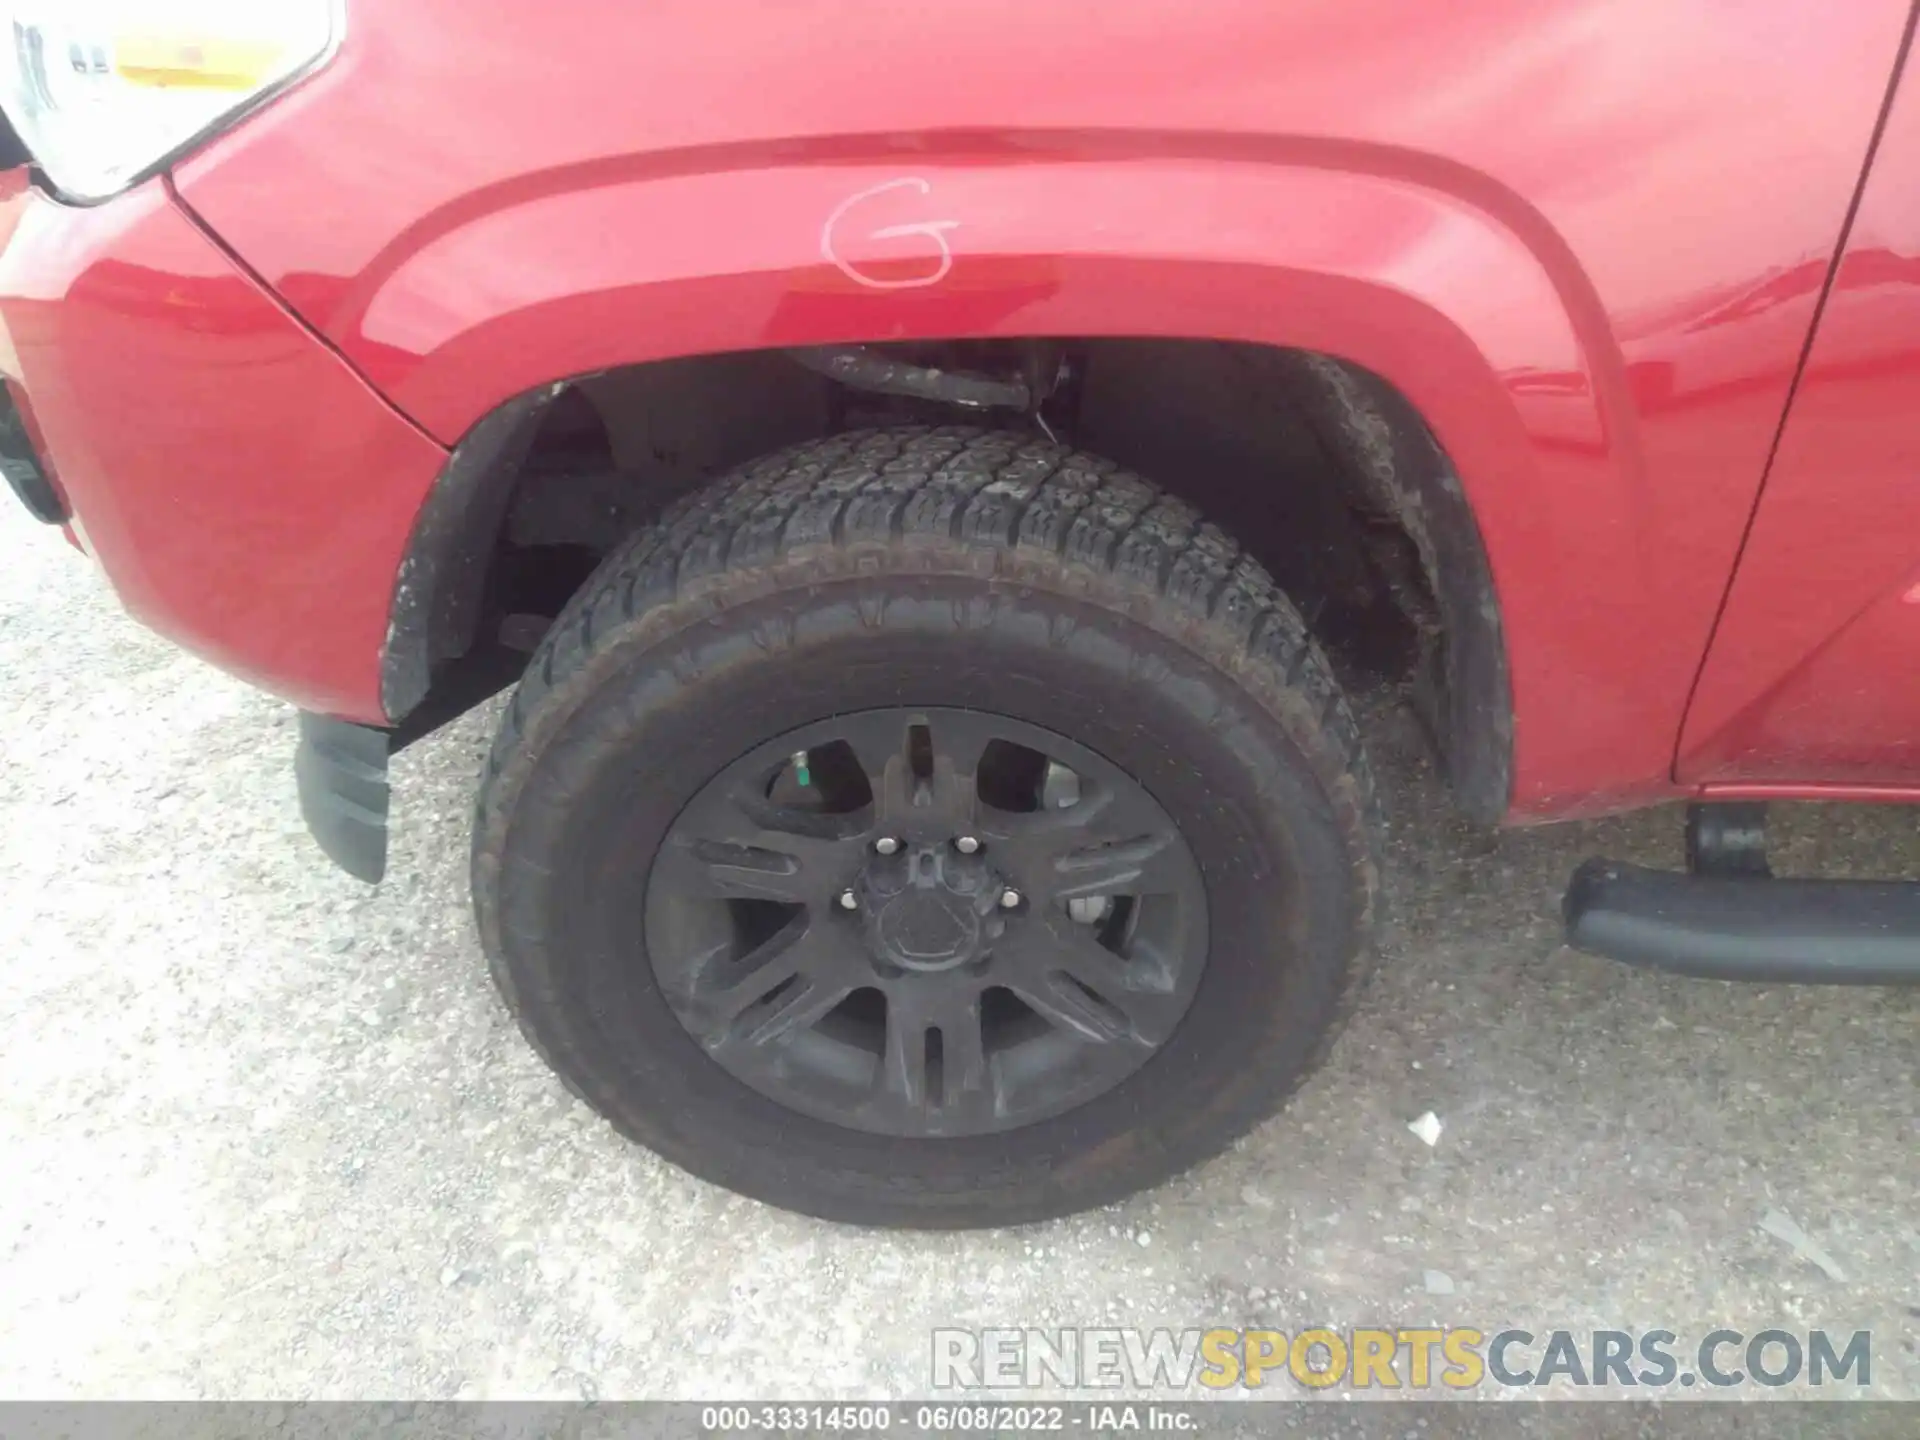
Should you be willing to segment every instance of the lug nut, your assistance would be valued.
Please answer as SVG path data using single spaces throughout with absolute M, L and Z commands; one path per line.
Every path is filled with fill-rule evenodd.
M 852 911 L 858 909 L 858 900 L 853 890 L 849 889 L 842 892 L 838 899 L 839 906 L 845 910 Z
M 981 848 L 979 839 L 972 836 L 960 836 L 954 842 L 956 850 L 963 855 L 973 855 Z
M 874 843 L 874 849 L 879 855 L 888 856 L 897 853 L 900 848 L 900 841 L 896 838 L 887 836 L 877 839 Z
M 1013 909 L 1021 904 L 1022 898 L 1018 891 L 1010 888 L 1002 892 L 999 902 L 1001 907 L 1005 909 Z

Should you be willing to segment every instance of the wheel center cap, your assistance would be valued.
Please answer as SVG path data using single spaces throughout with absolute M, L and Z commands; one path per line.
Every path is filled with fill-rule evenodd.
M 962 897 L 941 890 L 917 889 L 904 892 L 886 903 L 877 917 L 876 936 L 887 957 L 905 969 L 925 972 L 946 970 L 965 964 L 979 952 L 980 926 L 979 917 Z
M 856 884 L 865 920 L 867 945 L 875 963 L 883 970 L 933 972 L 956 969 L 979 961 L 1001 928 L 992 899 L 1002 888 L 982 857 L 957 854 L 946 843 L 910 842 L 894 854 L 874 856 Z

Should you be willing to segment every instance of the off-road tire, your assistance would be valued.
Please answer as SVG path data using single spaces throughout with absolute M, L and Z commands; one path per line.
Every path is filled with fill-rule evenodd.
M 1371 783 L 1351 712 L 1298 614 L 1257 562 L 1187 505 L 1107 461 L 1019 434 L 956 427 L 847 432 L 754 461 L 687 498 L 609 557 L 547 634 L 505 712 L 479 798 L 471 870 L 479 929 L 499 990 L 530 1042 L 573 1090 L 628 1136 L 698 1176 L 776 1205 L 846 1222 L 937 1228 L 1023 1223 L 1110 1202 L 1216 1155 L 1274 1111 L 1325 1056 L 1363 978 L 1379 877 Z M 1069 1114 L 999 1133 L 929 1141 L 858 1132 L 787 1111 L 717 1066 L 669 1010 L 628 920 L 658 840 L 698 785 L 754 746 L 799 724 L 865 707 L 920 705 L 989 709 L 1067 734 L 1139 779 L 1177 822 L 1204 875 L 1212 936 L 1201 986 L 1172 1040 L 1128 1080 Z

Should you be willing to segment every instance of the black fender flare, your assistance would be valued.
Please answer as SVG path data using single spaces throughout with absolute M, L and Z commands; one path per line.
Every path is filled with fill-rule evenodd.
M 394 584 L 380 676 L 381 706 L 391 725 L 401 725 L 427 697 L 438 667 L 469 652 L 475 645 L 491 555 L 517 478 L 548 409 L 569 384 L 563 380 L 511 398 L 479 420 L 456 446 L 418 513 Z
M 1393 386 L 1364 369 L 1322 354 L 1268 351 L 1290 397 L 1370 507 L 1395 518 L 1415 544 L 1439 618 L 1439 644 L 1426 659 L 1427 670 L 1416 687 L 1418 706 L 1439 750 L 1456 805 L 1468 819 L 1488 827 L 1500 822 L 1510 806 L 1513 773 L 1514 709 L 1501 613 L 1487 552 L 1470 501 L 1452 465 L 1418 412 Z

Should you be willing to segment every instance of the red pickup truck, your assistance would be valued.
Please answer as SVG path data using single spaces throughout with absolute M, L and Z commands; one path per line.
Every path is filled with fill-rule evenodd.
M 466 0 L 16 0 L 0 66 L 0 319 L 6 475 L 23 503 L 93 558 L 142 621 L 300 706 L 299 793 L 320 846 L 362 879 L 384 870 L 390 754 L 511 685 L 478 799 L 472 865 L 479 934 L 508 1006 L 554 1069 L 622 1131 L 703 1176 L 774 1203 L 849 1221 L 931 1226 L 1017 1222 L 1109 1201 L 1218 1152 L 1276 1107 L 1325 1051 L 1360 982 L 1381 897 L 1376 796 L 1341 677 L 1386 673 L 1421 716 L 1465 816 L 1512 825 L 1687 801 L 1687 873 L 1589 861 L 1566 898 L 1571 943 L 1632 963 L 1724 979 L 1897 983 L 1920 979 L 1920 885 L 1772 878 L 1766 801 L 1920 799 L 1920 76 L 1906 75 L 1910 0 L 1454 0 L 1228 0 L 880 7 L 862 0 L 573 0 L 477 9 Z

